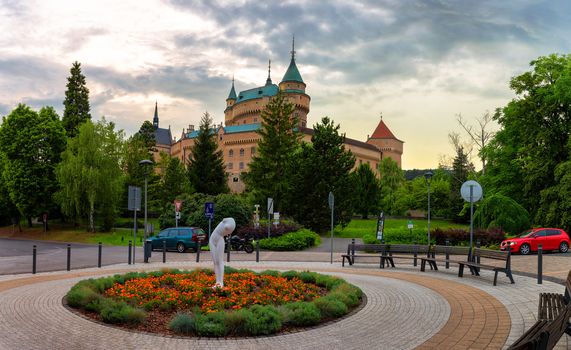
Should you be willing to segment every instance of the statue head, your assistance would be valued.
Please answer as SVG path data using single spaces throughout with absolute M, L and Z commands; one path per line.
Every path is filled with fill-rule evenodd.
M 222 225 L 222 234 L 223 236 L 227 236 L 231 234 L 235 229 L 236 225 L 235 220 L 232 218 L 224 218 L 220 224 L 218 225 Z

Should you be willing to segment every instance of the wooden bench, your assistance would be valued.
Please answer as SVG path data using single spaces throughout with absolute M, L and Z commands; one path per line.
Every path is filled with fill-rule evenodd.
M 417 245 L 395 244 L 387 244 L 386 255 L 384 260 L 388 266 L 395 267 L 394 259 L 405 259 L 412 260 L 415 267 L 417 260 L 419 257 L 419 253 L 421 256 L 425 256 L 428 254 L 429 248 L 427 245 Z
M 541 293 L 538 309 L 538 321 L 531 327 L 518 339 L 507 349 L 513 350 L 534 349 L 552 349 L 557 343 L 564 333 L 571 335 L 571 325 L 570 321 L 571 315 L 571 270 L 569 273 L 566 282 L 565 294 L 549 293 Z
M 484 269 L 491 270 L 495 272 L 493 285 L 496 286 L 498 272 L 504 272 L 510 280 L 512 284 L 515 283 L 512 276 L 510 259 L 511 255 L 510 251 L 497 251 L 478 248 L 474 248 L 470 261 L 458 261 L 459 266 L 458 277 L 463 277 L 464 266 L 468 266 L 470 269 L 473 275 L 479 276 L 480 269 Z M 505 266 L 491 265 L 480 263 L 481 259 L 501 261 L 505 262 Z
M 379 258 L 379 267 L 383 268 L 385 264 L 386 250 L 386 244 L 356 244 L 352 243 L 348 245 L 347 254 L 342 254 L 342 266 L 344 266 L 346 259 L 350 266 L 355 263 L 355 258 Z M 355 253 L 358 252 L 358 254 Z
M 425 271 L 426 262 L 432 268 L 430 269 L 438 270 L 437 263 L 443 263 L 448 270 L 450 263 L 457 263 L 464 260 L 468 260 L 469 251 L 469 247 L 457 246 L 450 246 L 436 245 L 431 247 L 429 254 L 429 256 L 421 258 L 421 271 Z

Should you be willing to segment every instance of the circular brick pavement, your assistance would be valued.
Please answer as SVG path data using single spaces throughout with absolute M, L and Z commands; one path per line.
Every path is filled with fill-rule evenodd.
M 232 266 L 260 269 L 308 269 L 340 276 L 362 288 L 368 299 L 366 306 L 354 315 L 331 324 L 302 332 L 266 337 L 234 339 L 214 339 L 210 338 L 184 339 L 129 332 L 89 321 L 67 310 L 62 304 L 62 298 L 73 284 L 83 278 L 133 270 L 135 267 L 124 265 L 70 272 L 48 273 L 35 276 L 1 276 L 0 281 L 0 349 L 101 349 L 106 348 L 135 349 L 179 348 L 192 349 L 348 349 L 377 348 L 387 349 L 436 348 L 440 349 L 501 348 L 510 343 L 532 324 L 537 305 L 537 296 L 540 291 L 562 292 L 562 286 L 548 282 L 540 286 L 532 283 L 531 278 L 516 276 L 516 286 L 500 280 L 497 287 L 492 287 L 490 276 L 457 278 L 454 270 L 422 273 L 411 268 L 401 268 L 386 270 L 364 266 L 341 269 L 338 265 L 320 263 L 264 262 L 262 266 L 249 262 L 233 262 Z M 172 263 L 165 266 L 189 269 L 210 264 Z M 136 269 L 160 269 L 164 264 L 137 265 Z

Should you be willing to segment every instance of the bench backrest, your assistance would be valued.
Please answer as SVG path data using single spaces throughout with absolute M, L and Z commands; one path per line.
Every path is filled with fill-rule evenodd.
M 547 349 L 553 349 L 559 340 L 566 331 L 571 317 L 571 305 L 568 304 L 566 308 L 550 323 L 546 325 L 544 329 L 546 330 L 549 335 Z
M 570 269 L 566 282 L 566 287 L 565 291 L 564 298 L 566 304 L 570 304 L 571 302 L 571 271 Z
M 349 244 L 347 254 L 350 255 L 357 251 L 362 252 L 372 252 L 377 253 L 386 251 L 386 245 L 384 244 Z
M 461 246 L 450 246 L 436 245 L 432 247 L 431 252 L 435 253 L 436 254 L 444 254 L 448 253 L 450 255 L 462 255 L 467 257 L 469 252 L 469 247 Z
M 479 257 L 482 258 L 492 259 L 499 260 L 508 261 L 510 255 L 508 251 L 498 251 L 486 249 L 479 248 L 475 248 L 474 247 L 472 256 L 475 258 Z
M 396 244 L 387 244 L 387 252 L 394 253 L 411 253 L 409 254 L 418 253 L 427 253 L 428 251 L 428 246 L 426 245 L 418 245 Z

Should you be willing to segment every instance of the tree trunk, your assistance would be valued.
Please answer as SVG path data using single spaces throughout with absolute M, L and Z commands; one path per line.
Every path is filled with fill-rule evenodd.
M 89 232 L 95 232 L 94 225 L 94 204 L 90 202 L 89 222 Z
M 32 219 L 31 217 L 27 217 L 28 224 L 29 228 L 32 228 L 33 224 L 32 226 Z

